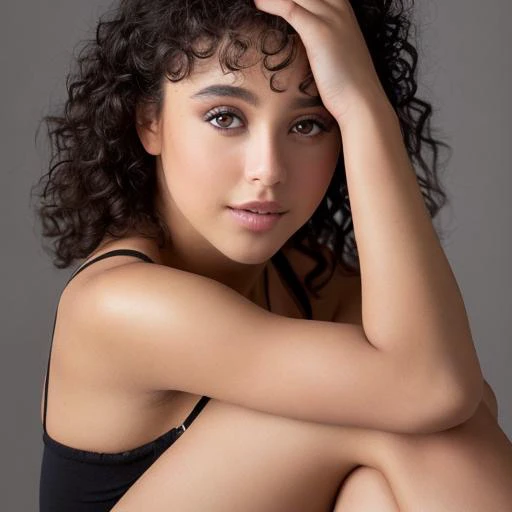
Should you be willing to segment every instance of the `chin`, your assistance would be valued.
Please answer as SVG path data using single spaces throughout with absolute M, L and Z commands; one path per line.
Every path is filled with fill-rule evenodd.
M 258 265 L 266 262 L 277 252 L 282 245 L 276 248 L 269 244 L 265 244 L 263 241 L 259 244 L 253 243 L 251 247 L 247 246 L 245 247 L 239 246 L 238 251 L 232 246 L 228 249 L 222 251 L 226 257 L 238 263 L 248 265 Z

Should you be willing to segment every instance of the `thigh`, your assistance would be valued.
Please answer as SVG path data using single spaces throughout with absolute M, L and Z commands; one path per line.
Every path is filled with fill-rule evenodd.
M 342 486 L 333 512 L 356 512 L 369 510 L 413 512 L 422 511 L 451 512 L 457 511 L 472 512 L 512 510 L 512 444 L 500 427 L 486 404 L 482 402 L 475 413 L 468 421 L 453 428 L 435 433 L 412 435 L 387 433 L 384 437 L 384 442 L 379 444 L 378 459 L 374 464 L 378 469 L 359 468 L 349 475 Z
M 142 476 L 112 510 L 126 512 L 149 509 L 153 512 L 173 510 L 184 512 L 237 510 L 241 512 L 332 512 L 341 482 L 354 468 L 367 462 L 365 454 L 377 455 L 370 447 L 379 433 L 309 422 L 304 422 L 267 414 L 211 399 L 201 413 L 180 437 Z
M 405 512 L 435 510 L 441 512 L 463 511 L 468 512 L 497 511 L 512 510 L 512 445 L 483 401 L 473 416 L 464 423 L 450 429 L 436 433 L 412 435 L 389 435 L 375 467 L 383 473 L 389 483 L 400 509 Z

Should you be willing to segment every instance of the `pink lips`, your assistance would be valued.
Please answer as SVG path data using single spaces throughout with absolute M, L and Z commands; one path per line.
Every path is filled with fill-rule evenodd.
M 229 207 L 229 210 L 234 220 L 244 227 L 255 232 L 262 232 L 267 231 L 274 227 L 282 216 L 282 213 L 272 213 L 264 214 L 254 213 L 246 210 L 233 208 Z
M 239 210 L 251 210 L 258 213 L 285 213 L 283 208 L 278 202 L 274 201 L 250 201 L 245 203 L 231 206 L 229 207 Z

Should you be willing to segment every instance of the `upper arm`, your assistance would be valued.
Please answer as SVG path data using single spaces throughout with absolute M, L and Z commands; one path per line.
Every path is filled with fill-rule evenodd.
M 75 309 L 76 320 L 101 364 L 121 382 L 140 390 L 179 390 L 210 397 L 260 411 L 301 420 L 398 432 L 424 432 L 434 421 L 425 400 L 427 394 L 419 372 L 370 344 L 361 324 L 343 323 L 287 318 L 265 311 L 223 284 L 197 275 L 163 266 L 135 263 L 110 269 L 90 280 L 83 288 Z

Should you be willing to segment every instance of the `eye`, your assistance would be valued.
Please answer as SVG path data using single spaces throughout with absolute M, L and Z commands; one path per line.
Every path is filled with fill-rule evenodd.
M 320 131 L 313 135 L 309 135 L 309 138 L 310 137 L 314 137 L 319 135 L 324 132 L 328 131 L 326 126 L 322 121 L 318 120 L 315 118 L 306 118 L 299 121 L 295 124 L 296 127 L 300 126 L 303 127 L 309 125 L 307 124 L 314 125 L 315 125 L 320 128 Z M 309 130 L 305 136 L 308 136 L 311 132 L 311 130 Z
M 212 111 L 208 113 L 205 117 L 205 121 L 209 122 L 210 121 L 214 120 L 216 121 L 221 118 L 233 118 L 241 119 L 234 111 L 224 108 L 220 108 Z M 230 130 L 226 126 L 225 120 L 221 122 L 221 126 L 211 125 L 215 128 L 223 131 Z M 229 121 L 226 125 L 230 125 Z
M 234 129 L 227 126 L 232 126 L 232 122 L 229 121 L 233 118 L 240 120 L 240 116 L 232 110 L 224 107 L 213 110 L 206 115 L 204 119 L 207 122 L 214 121 L 220 125 L 217 126 L 211 123 L 214 128 L 225 132 L 232 131 L 241 127 L 237 125 Z M 301 119 L 295 123 L 294 127 L 314 126 L 315 124 L 319 130 L 311 135 L 315 128 L 306 130 L 306 133 L 296 132 L 306 138 L 313 138 L 318 136 L 325 132 L 330 131 L 326 122 L 315 117 Z

